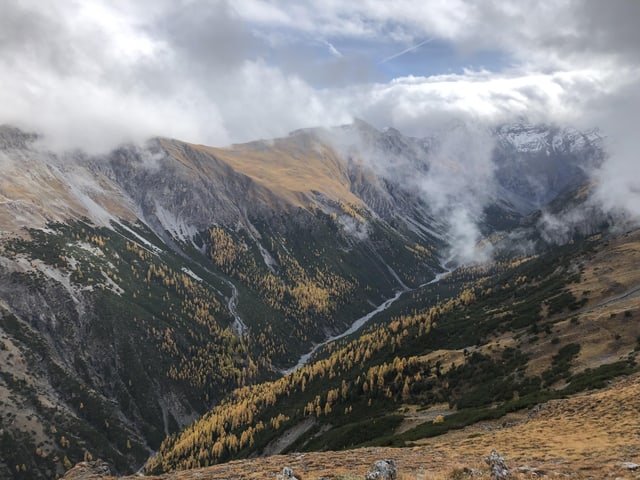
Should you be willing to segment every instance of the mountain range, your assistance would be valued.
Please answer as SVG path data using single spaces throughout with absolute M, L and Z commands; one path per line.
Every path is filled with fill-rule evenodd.
M 0 127 L 0 369 L 1 476 L 8 478 L 52 478 L 82 459 L 103 458 L 119 473 L 133 472 L 147 463 L 149 472 L 208 465 L 236 457 L 301 449 L 343 448 L 363 444 L 405 444 L 417 435 L 435 435 L 445 425 L 390 436 L 405 417 L 396 410 L 407 403 L 428 408 L 446 401 L 457 425 L 552 398 L 560 387 L 575 393 L 604 379 L 633 371 L 634 322 L 619 323 L 618 346 L 598 361 L 576 337 L 581 321 L 599 331 L 602 304 L 622 319 L 635 318 L 635 296 L 621 298 L 637 286 L 634 273 L 623 268 L 624 256 L 635 255 L 635 232 L 611 229 L 612 219 L 589 202 L 594 171 L 606 157 L 599 132 L 521 123 L 487 129 L 467 124 L 449 125 L 423 138 L 409 137 L 392 128 L 380 131 L 358 119 L 347 126 L 298 130 L 285 137 L 217 148 L 157 137 L 142 145 L 126 145 L 102 155 L 48 150 L 45 139 L 10 126 Z M 623 278 L 610 278 L 612 285 L 583 289 L 612 258 L 619 262 Z M 373 418 L 370 434 L 356 440 L 352 433 Z M 297 431 L 282 442 L 281 432 Z

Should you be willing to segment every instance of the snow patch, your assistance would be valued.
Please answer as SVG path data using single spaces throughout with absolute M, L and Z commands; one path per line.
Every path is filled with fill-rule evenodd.
M 536 130 L 529 128 L 524 128 L 521 130 L 511 130 L 506 133 L 505 138 L 515 149 L 521 152 L 533 152 L 541 150 L 545 148 L 547 144 L 548 132 L 547 130 Z

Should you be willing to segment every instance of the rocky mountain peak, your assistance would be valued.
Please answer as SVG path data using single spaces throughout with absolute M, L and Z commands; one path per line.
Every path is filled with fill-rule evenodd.
M 4 150 L 9 149 L 26 149 L 35 141 L 40 137 L 34 133 L 27 133 L 20 129 L 10 125 L 4 125 L 0 125 L 0 149 Z

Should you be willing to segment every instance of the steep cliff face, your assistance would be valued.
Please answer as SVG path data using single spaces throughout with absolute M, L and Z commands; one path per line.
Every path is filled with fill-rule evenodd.
M 414 139 L 391 129 L 381 132 L 359 121 L 346 127 L 296 131 L 286 138 L 218 148 L 156 138 L 141 146 L 126 146 L 97 158 L 78 152 L 59 154 L 47 151 L 37 136 L 9 127 L 0 127 L 0 314 L 0 394 L 2 421 L 1 475 L 39 479 L 62 472 L 66 464 L 94 456 L 108 459 L 115 471 L 135 470 L 168 433 L 175 432 L 212 406 L 233 388 L 277 377 L 316 344 L 340 332 L 401 290 L 427 283 L 443 270 L 442 262 L 450 253 L 452 210 L 424 191 L 435 172 L 462 170 L 464 157 L 442 165 L 438 138 Z M 545 204 L 574 183 L 574 174 L 598 156 L 597 142 L 577 133 L 554 132 L 527 149 L 513 139 L 513 130 L 498 131 L 494 155 L 499 172 L 513 170 L 495 177 L 498 186 L 482 197 L 477 220 L 487 234 L 517 224 L 526 209 Z M 548 177 L 558 178 L 542 195 L 533 187 Z M 466 184 L 455 183 L 458 190 L 442 198 L 455 203 Z M 537 164 L 551 144 L 552 160 Z M 523 170 L 527 181 L 517 184 Z
M 534 210 L 542 208 L 561 194 L 582 184 L 588 180 L 588 170 L 599 165 L 604 158 L 602 139 L 596 131 L 580 132 L 573 129 L 564 129 L 518 124 L 501 126 L 497 131 L 498 147 L 496 151 L 496 177 L 501 188 L 501 192 L 521 214 L 527 214 Z

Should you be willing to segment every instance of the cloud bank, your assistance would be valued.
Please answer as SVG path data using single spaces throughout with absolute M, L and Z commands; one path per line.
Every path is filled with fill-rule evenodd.
M 640 217 L 640 191 L 635 126 L 640 105 L 640 35 L 640 3 L 636 1 L 556 0 L 518 2 L 454 0 L 416 0 L 345 2 L 334 0 L 289 2 L 260 0 L 194 0 L 46 2 L 6 0 L 0 20 L 0 121 L 43 133 L 49 146 L 58 149 L 82 148 L 92 153 L 103 152 L 123 142 L 139 142 L 151 136 L 168 136 L 199 143 L 220 145 L 282 135 L 301 127 L 343 124 L 358 116 L 378 127 L 393 126 L 410 135 L 421 136 L 454 119 L 491 124 L 524 115 L 532 121 L 600 128 L 608 140 L 609 159 L 597 173 L 599 202 L 607 209 L 622 209 L 628 216 Z M 379 68 L 401 60 L 430 61 L 417 53 L 431 47 L 450 52 L 455 65 L 439 74 L 417 75 L 406 69 L 390 80 Z M 477 52 L 498 52 L 503 60 L 492 66 L 463 63 Z M 443 186 L 426 182 L 424 192 Z

